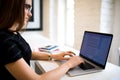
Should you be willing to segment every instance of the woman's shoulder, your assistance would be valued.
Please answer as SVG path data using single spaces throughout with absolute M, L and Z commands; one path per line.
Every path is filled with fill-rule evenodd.
M 11 39 L 13 36 L 13 34 L 5 30 L 0 30 L 0 41 L 2 41 L 3 39 L 3 41 L 7 39 Z
M 8 31 L 4 30 L 0 30 L 0 36 L 8 36 L 9 35 Z

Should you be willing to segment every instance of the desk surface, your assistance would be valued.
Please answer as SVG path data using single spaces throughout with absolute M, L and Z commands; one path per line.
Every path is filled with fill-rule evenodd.
M 61 80 L 120 80 L 120 67 L 117 66 L 113 64 L 109 63 L 107 63 L 105 70 L 102 70 L 104 71 L 94 73 L 83 75 L 72 77 L 71 77 L 68 75 L 67 74 L 62 77 Z M 56 68 L 59 66 L 57 62 L 53 61 L 36 61 L 35 63 L 38 68 L 44 73 L 45 72 L 47 72 Z
M 117 66 L 113 64 L 109 63 L 107 63 L 105 70 L 104 70 L 100 72 L 90 74 L 78 76 L 72 77 L 67 76 L 69 75 L 65 75 L 60 79 L 63 80 L 120 80 L 120 67 Z M 41 37 L 39 33 L 31 33 L 27 32 L 29 33 L 24 33 L 23 37 L 27 40 L 31 47 L 32 48 L 34 49 L 35 48 L 48 45 L 51 44 L 55 44 L 55 43 L 46 38 L 42 36 Z M 54 69 L 59 66 L 56 62 L 52 61 L 36 61 L 35 63 L 42 72 L 46 72 L 51 70 Z M 63 48 L 67 50 L 72 50 L 73 52 L 78 53 L 77 51 L 71 48 L 65 47 Z M 31 39 L 31 36 L 33 36 L 33 39 Z M 29 35 L 30 34 L 32 35 Z

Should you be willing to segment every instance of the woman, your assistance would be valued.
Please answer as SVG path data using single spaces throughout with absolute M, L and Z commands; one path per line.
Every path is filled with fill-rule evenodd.
M 0 0 L 0 80 L 57 80 L 61 78 L 69 69 L 74 67 L 79 64 L 83 62 L 84 61 L 80 58 L 76 56 L 73 56 L 72 55 L 73 53 L 69 51 L 59 53 L 54 55 L 50 55 L 49 53 L 43 53 L 31 51 L 31 50 L 27 42 L 23 39 L 19 33 L 19 29 L 20 30 L 28 24 L 29 19 L 32 15 L 30 11 L 31 10 L 32 2 L 31 0 Z M 59 67 L 53 70 L 48 72 L 41 75 L 36 74 L 30 67 L 30 59 L 39 60 L 49 60 L 53 58 L 57 60 L 67 60 L 68 60 L 66 63 L 63 64 Z M 68 59 L 69 58 L 64 58 L 65 55 L 69 55 L 72 56 L 69 60 Z

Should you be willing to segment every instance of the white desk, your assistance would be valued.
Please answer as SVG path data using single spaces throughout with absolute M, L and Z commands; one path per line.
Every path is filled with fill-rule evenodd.
M 105 69 L 106 70 L 104 70 L 100 72 L 89 74 L 79 76 L 71 77 L 68 75 L 67 74 L 62 77 L 61 80 L 120 80 L 120 67 L 117 66 L 110 63 L 107 63 L 107 65 Z M 58 66 L 57 62 L 51 61 L 36 61 L 35 64 L 43 73 L 46 72 L 47 72 L 56 68 L 57 66 L 58 68 Z
M 67 76 L 69 75 L 65 75 L 60 79 L 63 80 L 120 80 L 120 67 L 117 66 L 110 63 L 107 63 L 107 65 L 105 69 L 106 70 L 104 70 L 100 72 L 89 74 L 80 76 L 72 77 Z M 23 36 L 28 42 L 32 48 L 34 48 L 44 46 L 48 44 L 55 44 L 53 43 L 47 39 L 42 36 L 41 36 L 38 34 L 34 33 L 30 35 L 29 34 L 31 33 L 25 33 Z M 56 62 L 52 61 L 35 61 L 35 63 L 36 67 L 44 73 L 45 72 L 47 72 L 51 70 L 56 68 L 57 66 L 58 68 L 58 64 Z M 75 49 L 71 49 L 69 50 L 73 50 Z M 64 48 L 68 49 L 67 47 Z M 31 38 L 32 35 L 32 40 Z

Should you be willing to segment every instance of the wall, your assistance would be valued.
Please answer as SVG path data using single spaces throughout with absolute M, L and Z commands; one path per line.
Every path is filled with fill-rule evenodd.
M 39 32 L 41 33 L 41 35 L 48 37 L 49 37 L 49 24 L 50 26 L 49 21 L 50 16 L 49 18 L 50 14 L 49 16 L 50 12 L 49 9 L 50 5 L 49 0 L 43 0 L 43 31 Z
M 100 26 L 100 16 L 101 4 L 101 0 L 75 0 L 75 14 L 74 12 L 75 16 L 75 22 L 74 20 L 75 24 L 74 22 L 75 30 L 75 34 L 74 32 L 75 39 L 74 48 L 79 49 L 80 47 L 83 35 L 83 32 L 86 30 L 95 31 L 99 31 L 100 27 L 99 24 Z

